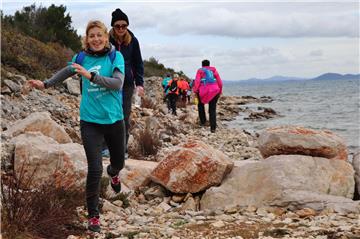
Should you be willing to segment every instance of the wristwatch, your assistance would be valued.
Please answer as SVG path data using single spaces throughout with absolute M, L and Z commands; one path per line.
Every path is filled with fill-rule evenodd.
M 89 78 L 90 82 L 93 82 L 96 75 L 96 73 L 94 72 L 90 72 L 91 76 L 90 80 Z

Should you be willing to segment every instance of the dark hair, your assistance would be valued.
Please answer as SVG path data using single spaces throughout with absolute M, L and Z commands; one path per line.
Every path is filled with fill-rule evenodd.
M 203 68 L 205 66 L 210 66 L 210 61 L 208 60 L 203 60 L 202 63 Z

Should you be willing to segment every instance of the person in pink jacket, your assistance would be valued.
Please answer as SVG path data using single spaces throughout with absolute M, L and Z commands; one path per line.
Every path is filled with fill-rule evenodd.
M 209 112 L 210 128 L 212 133 L 214 133 L 216 129 L 216 105 L 219 98 L 222 92 L 222 85 L 223 87 L 222 81 L 215 67 L 210 66 L 210 60 L 202 60 L 202 66 L 197 72 L 194 82 L 193 92 L 196 94 L 199 99 L 198 108 L 199 116 L 201 125 L 205 125 L 206 121 L 206 118 L 204 104 L 209 104 Z

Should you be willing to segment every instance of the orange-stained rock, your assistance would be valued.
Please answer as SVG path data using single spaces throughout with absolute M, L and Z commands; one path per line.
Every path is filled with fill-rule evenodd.
M 35 188 L 48 181 L 50 177 L 56 181 L 54 186 L 69 187 L 73 185 L 80 185 L 85 182 L 87 170 L 87 165 L 85 153 L 82 145 L 75 143 L 60 144 L 53 139 L 44 135 L 39 132 L 27 132 L 12 139 L 10 143 L 14 145 L 14 171 L 17 177 L 22 178 L 23 181 L 28 183 L 28 185 L 24 185 L 24 188 Z
M 225 154 L 200 141 L 194 140 L 190 140 L 185 143 L 174 148 L 158 165 L 151 174 L 151 179 L 167 188 L 169 190 L 175 193 L 195 193 L 206 189 L 212 186 L 219 185 L 225 175 L 232 171 L 233 163 Z
M 330 159 L 347 160 L 347 148 L 344 139 L 329 131 L 323 130 L 316 130 L 295 126 L 281 126 L 279 127 L 269 128 L 262 132 L 260 134 L 258 141 L 259 149 L 264 158 L 274 155 L 287 155 L 292 154 L 307 155 L 315 157 L 322 157 Z

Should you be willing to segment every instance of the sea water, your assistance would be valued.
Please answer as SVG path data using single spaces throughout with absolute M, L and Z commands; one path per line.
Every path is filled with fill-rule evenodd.
M 251 104 L 240 107 L 248 107 L 256 111 L 258 106 L 273 108 L 282 117 L 261 121 L 253 121 L 243 120 L 249 113 L 240 113 L 236 120 L 228 123 L 229 127 L 241 128 L 251 132 L 258 132 L 268 127 L 284 125 L 297 125 L 315 129 L 326 129 L 335 133 L 344 138 L 351 153 L 352 152 L 360 151 L 360 97 L 359 92 L 360 80 L 305 80 L 301 81 L 292 81 L 257 83 L 236 81 L 238 82 L 224 82 L 224 95 L 243 96 L 249 95 L 254 97 L 269 96 L 273 98 L 273 102 L 269 103 Z

